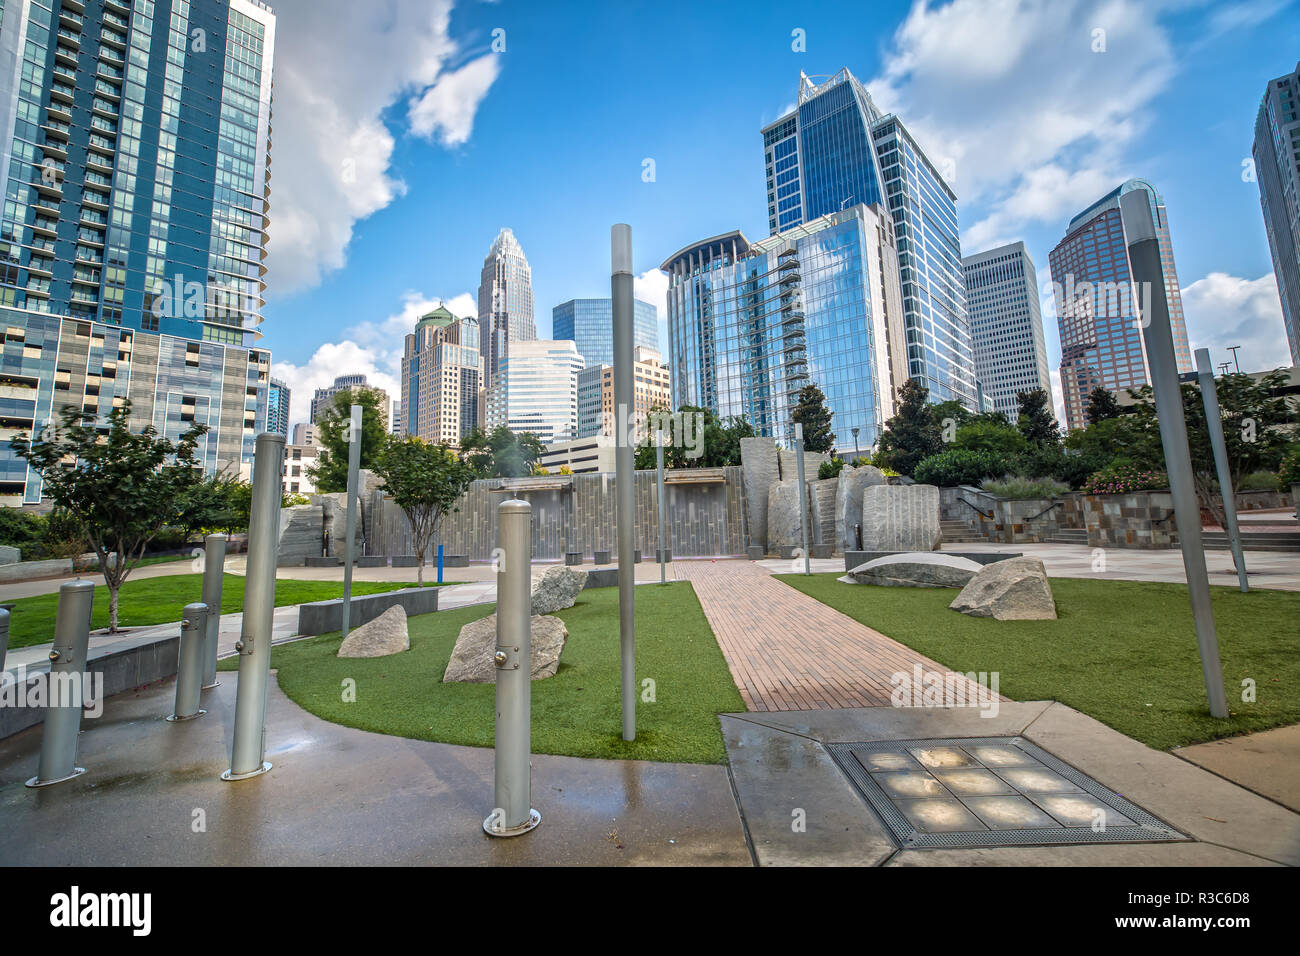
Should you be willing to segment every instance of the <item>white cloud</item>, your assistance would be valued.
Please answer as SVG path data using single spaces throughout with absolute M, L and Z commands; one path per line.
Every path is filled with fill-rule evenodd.
M 1290 364 L 1290 356 L 1275 277 L 1271 272 L 1253 280 L 1232 276 L 1222 272 L 1213 272 L 1203 278 L 1181 288 L 1181 295 L 1190 344 L 1193 349 L 1208 348 L 1213 366 L 1234 359 L 1227 346 L 1242 346 L 1237 355 L 1243 372 L 1263 371 Z
M 436 130 L 443 145 L 458 145 L 468 139 L 475 111 L 497 73 L 494 63 L 489 78 L 477 59 L 465 66 L 451 66 L 459 51 L 449 34 L 450 0 L 393 0 L 381 5 L 338 0 L 276 0 L 277 40 L 274 67 L 275 95 L 268 284 L 272 295 L 282 295 L 316 284 L 324 274 L 343 266 L 355 224 L 392 203 L 406 188 L 390 169 L 395 142 L 382 120 L 383 111 L 406 96 L 415 104 L 435 94 L 427 113 L 431 126 L 412 131 L 425 136 Z
M 634 297 L 654 305 L 657 310 L 659 347 L 667 361 L 668 341 L 666 298 L 669 281 L 667 274 L 655 267 L 634 278 Z
M 363 322 L 345 331 L 343 341 L 321 345 L 304 365 L 273 361 L 272 375 L 286 382 L 291 390 L 290 423 L 309 421 L 311 400 L 315 389 L 329 386 L 337 376 L 348 374 L 366 374 L 370 383 L 387 390 L 391 399 L 400 399 L 400 377 L 405 335 L 411 332 L 420 317 L 442 302 L 458 318 L 477 314 L 476 298 L 467 291 L 446 299 L 427 296 L 420 292 L 409 291 L 403 295 L 401 308 L 378 322 Z
M 1100 5 L 1077 0 L 957 0 L 941 6 L 918 0 L 896 34 L 881 75 L 867 85 L 879 108 L 898 113 L 936 166 L 956 170 L 951 182 L 966 218 L 973 203 L 985 213 L 984 218 L 963 230 L 963 249 L 966 253 L 1015 237 L 1031 222 L 1057 223 L 1069 212 L 1099 197 L 1122 180 L 1123 150 L 1145 126 L 1147 106 L 1172 80 L 1176 68 L 1170 42 L 1156 18 L 1166 4 L 1139 0 L 1111 0 Z M 1105 31 L 1105 52 L 1093 52 L 1096 29 Z
M 410 102 L 409 117 L 412 132 L 430 139 L 435 137 L 445 146 L 461 145 L 469 139 L 478 107 L 499 73 L 499 59 L 497 54 L 488 54 L 470 62 L 455 72 L 444 73 L 433 86 Z

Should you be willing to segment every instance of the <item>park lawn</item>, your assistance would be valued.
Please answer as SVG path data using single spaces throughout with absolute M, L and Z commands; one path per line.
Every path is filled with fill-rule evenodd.
M 1245 594 L 1229 586 L 1211 588 L 1230 718 L 1222 721 L 1210 717 L 1186 585 L 1161 583 L 1051 578 L 1058 614 L 1056 621 L 1004 621 L 972 617 L 948 609 L 956 590 L 843 584 L 833 574 L 777 576 L 785 583 L 958 672 L 1000 672 L 1000 694 L 1018 701 L 1051 699 L 1062 702 L 1154 748 L 1163 749 L 1300 722 L 1300 593 L 1257 589 Z M 1242 702 L 1243 680 L 1255 681 L 1256 702 Z
M 201 600 L 202 574 L 181 574 L 125 581 L 119 593 L 119 628 L 133 628 L 179 621 L 184 605 Z M 59 594 L 55 593 L 15 600 L 11 611 L 10 648 L 50 642 L 53 636 Z M 284 606 L 342 598 L 343 582 L 281 580 L 276 581 L 276 606 Z M 223 577 L 222 614 L 242 612 L 245 577 L 226 573 Z M 96 582 L 92 618 L 92 629 L 108 628 L 109 619 L 109 593 L 96 572 L 86 576 Z M 362 595 L 413 587 L 411 583 L 353 581 L 353 595 Z
M 725 758 L 717 713 L 745 710 L 719 646 L 688 582 L 636 587 L 637 738 L 631 742 L 622 741 L 618 603 L 618 588 L 584 590 L 573 607 L 556 613 L 570 631 L 556 676 L 531 683 L 532 752 L 587 757 L 720 764 Z M 338 658 L 339 633 L 274 646 L 271 654 L 280 687 L 293 701 L 325 720 L 364 730 L 424 740 L 489 747 L 494 743 L 495 684 L 442 683 L 441 679 L 462 625 L 494 612 L 495 605 L 481 605 L 411 617 L 409 624 L 411 650 L 377 659 Z M 346 679 L 356 680 L 356 701 L 344 703 L 342 689 Z M 234 670 L 238 658 L 225 658 L 219 666 Z M 653 702 L 646 701 L 646 680 L 653 681 Z

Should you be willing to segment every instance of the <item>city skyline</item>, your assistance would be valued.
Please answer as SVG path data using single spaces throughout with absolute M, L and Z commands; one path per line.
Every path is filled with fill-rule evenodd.
M 706 111 L 648 51 L 625 50 L 638 85 L 647 77 L 676 104 L 671 116 L 642 119 L 631 132 L 608 134 L 609 109 L 632 81 L 615 71 L 606 90 L 530 89 L 529 77 L 560 36 L 616 35 L 624 15 L 612 9 L 589 17 L 563 8 L 540 13 L 512 4 L 453 7 L 441 33 L 456 49 L 440 76 L 481 83 L 443 106 L 460 124 L 434 126 L 416 106 L 434 108 L 438 83 L 408 104 L 390 88 L 363 118 L 379 123 L 384 177 L 406 185 L 373 200 L 374 211 L 349 219 L 344 242 L 307 281 L 290 274 L 297 237 L 272 247 L 267 333 L 278 373 L 297 386 L 356 365 L 393 378 L 401 337 L 440 298 L 458 314 L 457 299 L 474 290 L 475 269 L 465 267 L 502 226 L 511 226 L 532 259 L 540 336 L 547 335 L 548 309 L 569 298 L 608 295 L 607 225 L 620 220 L 633 224 L 639 295 L 656 301 L 664 283 L 654 266 L 668 250 L 739 225 L 750 235 L 765 233 L 766 210 L 752 198 L 764 186 L 756 129 L 783 115 L 794 102 L 793 76 L 829 74 L 847 65 L 885 109 L 896 109 L 928 154 L 954 159 L 963 255 L 1021 239 L 1040 265 L 1077 208 L 1133 175 L 1156 180 L 1171 207 L 1190 336 L 1196 346 L 1243 345 L 1242 358 L 1273 355 L 1283 334 L 1256 183 L 1243 181 L 1259 98 L 1268 80 L 1295 65 L 1281 4 L 1252 4 L 1235 17 L 1196 7 L 1150 11 L 1154 41 L 1133 56 L 1142 4 L 1108 26 L 1106 52 L 1092 53 L 1093 6 L 1064 3 L 1026 15 L 1012 41 L 996 10 L 975 23 L 970 3 L 921 7 L 887 4 L 857 31 L 838 29 L 843 7 L 808 7 L 797 25 L 775 15 L 742 22 L 701 11 L 701 28 L 731 31 L 734 50 L 709 50 L 724 63 L 764 56 L 752 82 L 726 85 L 732 103 L 701 141 L 683 136 L 687 117 Z M 540 100 L 568 96 L 576 103 L 575 132 L 607 130 L 576 154 L 572 136 L 512 160 L 500 145 L 537 127 Z M 957 50 L 945 61 L 931 44 L 944 22 L 972 26 L 981 46 L 999 51 L 987 64 Z M 468 255 L 433 238 L 394 244 L 391 236 L 413 228 L 435 201 L 441 223 L 467 247 Z M 278 3 L 284 59 L 296 56 L 282 24 L 300 16 L 299 3 Z M 1060 352 L 1053 317 L 1044 309 L 1053 381 Z M 791 31 L 798 25 L 807 33 L 806 53 L 791 51 Z M 937 85 L 964 77 L 960 96 L 936 95 Z M 1187 71 L 1177 65 L 1192 48 L 1204 70 Z M 506 30 L 505 52 L 491 52 L 492 29 Z M 350 13 L 342 24 L 365 40 L 368 30 Z M 964 118 L 981 101 L 982 134 Z M 399 3 L 399 21 L 424 22 Z M 683 55 L 703 56 L 703 45 L 691 40 Z M 646 158 L 654 160 L 654 181 L 643 181 Z M 480 190 L 490 180 L 502 185 L 494 194 Z M 1056 60 L 1049 80 L 1039 67 Z M 565 228 L 550 228 L 564 209 Z M 1194 136 L 1197 150 L 1179 149 Z

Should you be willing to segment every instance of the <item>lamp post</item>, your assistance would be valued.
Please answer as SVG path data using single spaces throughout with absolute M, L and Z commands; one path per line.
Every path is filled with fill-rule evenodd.
M 615 403 L 619 425 L 615 451 L 616 467 L 617 533 L 622 709 L 622 736 L 625 741 L 635 740 L 635 637 L 634 532 L 635 514 L 633 436 L 628 434 L 634 413 L 633 326 L 633 264 L 631 227 L 625 224 L 615 224 L 611 230 L 611 284 Z
M 860 429 L 858 426 L 854 426 L 850 429 L 854 439 L 855 447 L 855 453 L 854 462 L 855 468 L 860 457 L 859 444 L 859 437 Z

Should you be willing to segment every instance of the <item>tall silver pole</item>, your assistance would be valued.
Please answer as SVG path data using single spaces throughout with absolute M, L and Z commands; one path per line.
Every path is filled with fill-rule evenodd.
M 1202 541 L 1199 505 L 1195 494 L 1187 434 L 1159 246 L 1148 191 L 1134 190 L 1121 197 L 1121 212 L 1127 238 L 1134 283 L 1134 300 L 1136 305 L 1138 289 L 1149 289 L 1149 315 L 1143 316 L 1145 338 L 1164 453 L 1211 715 L 1217 718 L 1228 718 L 1226 699 Z
M 808 509 L 807 496 L 807 487 L 805 477 L 804 444 L 802 423 L 794 423 L 795 441 L 795 451 L 797 458 L 798 498 L 800 517 L 801 544 L 804 561 L 804 575 L 810 575 L 810 554 L 809 537 L 807 522 Z
M 619 433 L 616 443 L 616 484 L 623 740 L 635 740 L 635 606 L 634 583 L 634 534 L 635 516 L 633 436 L 628 434 L 634 416 L 632 239 L 630 225 L 618 224 L 611 228 L 612 274 L 611 278 L 615 401 Z
M 239 780 L 258 775 L 272 768 L 265 760 L 265 726 L 275 599 L 276 567 L 285 437 L 275 433 L 261 433 L 256 440 L 244 605 L 240 641 L 236 644 L 239 660 L 231 765 L 221 776 L 225 780 Z
M 665 481 L 664 449 L 663 444 L 663 430 L 656 430 L 656 457 L 659 559 L 661 584 L 666 583 L 665 526 L 666 520 Z
M 494 660 L 496 667 L 496 697 L 494 809 L 482 824 L 488 835 L 507 837 L 529 832 L 540 822 L 540 814 L 531 807 L 530 748 L 531 708 L 531 577 L 532 517 L 530 503 L 512 498 L 498 505 L 498 546 L 502 553 L 497 577 L 497 630 Z
M 1228 535 L 1242 592 L 1249 592 L 1249 587 L 1235 503 L 1235 491 L 1233 487 L 1222 426 L 1222 419 L 1208 348 L 1195 350 L 1198 375 L 1206 416 L 1207 426 L 1216 466 L 1227 526 L 1225 530 Z
M 205 625 L 202 658 L 203 662 L 202 689 L 209 689 L 219 685 L 216 675 L 223 585 L 224 562 L 226 554 L 226 537 L 221 534 L 209 534 L 204 539 L 205 548 L 204 573 L 201 596 L 203 604 L 208 608 Z
M 49 689 L 37 775 L 25 782 L 27 787 L 41 787 L 58 783 L 84 773 L 85 769 L 75 766 L 77 743 L 84 701 L 83 682 L 89 678 L 87 663 L 94 585 L 90 580 L 78 579 L 60 586 L 52 649 L 50 653 Z
M 7 652 L 9 639 L 10 619 L 9 611 L 0 607 L 0 674 L 3 674 Z
M 354 403 L 350 408 L 349 439 L 349 456 L 347 486 L 346 539 L 344 550 L 344 587 L 341 626 L 342 637 L 347 638 L 349 630 L 351 594 L 357 514 L 357 491 L 361 445 L 362 421 L 362 406 Z
M 206 713 L 199 705 L 202 680 L 203 660 L 202 656 L 206 632 L 207 606 L 202 603 L 185 605 L 182 614 L 178 652 L 178 663 L 173 712 L 166 720 L 171 721 L 184 721 L 198 717 Z

